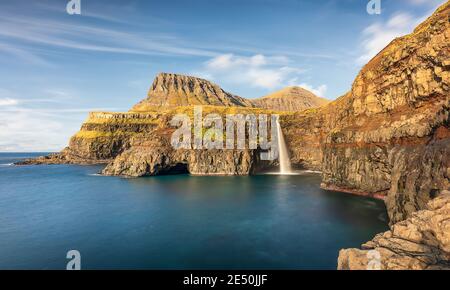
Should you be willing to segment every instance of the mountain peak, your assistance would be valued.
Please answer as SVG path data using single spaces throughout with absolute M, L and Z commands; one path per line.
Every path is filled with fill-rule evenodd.
M 251 100 L 234 95 L 223 90 L 220 86 L 202 78 L 184 75 L 169 73 L 159 73 L 156 77 L 148 93 L 147 98 L 142 101 L 133 107 L 132 111 L 148 111 L 155 108 L 162 107 L 171 107 L 201 105 L 207 105 L 214 106 L 259 108 L 280 111 L 301 111 L 307 109 L 319 107 L 328 103 L 328 100 L 318 97 L 311 92 L 303 88 L 294 86 L 286 88 L 274 93 L 259 99 Z
M 301 93 L 310 95 L 315 96 L 313 93 L 304 88 L 297 86 L 288 86 L 278 91 L 263 97 L 264 98 L 273 98 L 279 96 L 285 96 L 285 94 L 289 94 L 295 96 Z
M 263 97 L 259 99 L 253 100 L 253 104 L 258 107 L 265 108 L 282 111 L 300 111 L 312 108 L 316 108 L 327 104 L 331 102 L 323 98 L 317 96 L 311 92 L 301 87 L 295 86 L 290 86 L 292 87 L 287 87 L 281 90 Z
M 233 106 L 244 107 L 251 106 L 251 103 L 245 99 L 227 92 L 222 89 L 217 85 L 207 80 L 195 77 L 177 74 L 167 73 L 159 73 L 156 77 L 148 93 L 147 98 L 138 104 L 132 109 L 135 111 L 143 111 L 150 107 L 169 107 L 182 106 L 201 105 L 224 106 L 230 107 Z

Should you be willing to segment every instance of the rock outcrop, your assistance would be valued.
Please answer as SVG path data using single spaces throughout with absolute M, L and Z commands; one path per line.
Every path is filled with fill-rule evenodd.
M 295 112 L 322 106 L 330 102 L 326 99 L 320 98 L 307 90 L 299 87 L 289 87 L 264 97 L 257 99 L 247 99 L 232 94 L 225 91 L 217 85 L 204 79 L 188 76 L 176 74 L 161 73 L 155 79 L 148 93 L 148 97 L 133 107 L 131 111 L 136 112 L 145 112 L 152 111 L 156 108 L 161 108 L 202 105 L 213 106 L 259 108 L 282 112 Z
M 155 79 L 148 93 L 148 97 L 133 107 L 132 111 L 139 112 L 152 110 L 156 107 L 174 107 L 200 105 L 222 106 L 233 107 L 253 107 L 252 103 L 248 100 L 226 92 L 217 85 L 206 80 L 194 77 L 174 74 L 160 73 Z
M 303 88 L 299 87 L 288 87 L 284 89 L 259 99 L 253 100 L 251 101 L 255 107 L 268 109 L 283 112 L 281 111 L 290 112 L 297 112 L 302 111 L 313 108 L 317 108 L 325 105 L 331 102 L 323 98 L 318 97 L 311 92 Z
M 184 149 L 176 150 L 170 145 L 170 140 L 173 130 L 169 129 L 162 129 L 154 132 L 149 136 L 144 136 L 133 138 L 130 148 L 126 150 L 105 168 L 102 173 L 106 175 L 136 177 L 149 176 L 167 174 L 189 173 L 193 175 L 248 175 L 254 172 L 259 157 L 255 150 L 188 150 Z
M 136 105 L 127 113 L 117 113 L 99 112 L 91 113 L 77 134 L 70 139 L 69 146 L 59 153 L 17 163 L 19 165 L 44 164 L 98 164 L 109 163 L 122 153 L 142 155 L 138 150 L 127 150 L 132 146 L 143 148 L 139 145 L 145 138 L 155 138 L 158 133 L 171 128 L 169 121 L 175 114 L 182 113 L 192 115 L 193 107 L 199 104 L 211 112 L 224 116 L 228 114 L 270 114 L 274 112 L 271 107 L 284 111 L 292 110 L 294 105 L 303 108 L 309 108 L 326 102 L 303 89 L 292 89 L 284 90 L 274 96 L 276 103 L 257 103 L 267 98 L 255 100 L 246 99 L 226 92 L 216 85 L 203 79 L 175 74 L 160 73 L 155 79 L 148 93 L 148 97 Z M 208 159 L 208 152 L 190 152 L 190 174 L 219 174 L 230 175 L 235 173 L 239 175 L 250 174 L 252 168 L 259 164 L 236 164 L 227 168 L 219 168 L 215 170 L 202 165 L 202 158 Z M 118 165 L 124 158 L 119 158 L 105 170 L 106 174 L 116 174 L 134 176 L 150 175 L 159 174 L 160 170 L 151 170 L 145 173 L 132 170 L 128 171 L 119 169 L 126 164 L 133 166 L 130 161 Z M 218 158 L 222 156 L 229 159 L 226 163 L 244 152 L 223 152 L 211 152 L 215 157 L 215 163 L 222 164 Z M 186 153 L 176 155 L 180 162 L 186 162 Z M 239 158 L 235 161 L 250 162 L 245 158 Z M 159 150 L 161 154 L 170 152 L 166 150 Z M 288 93 L 294 90 L 301 93 Z M 284 100 L 293 97 L 292 101 Z M 252 153 L 249 149 L 246 156 Z M 156 149 L 156 144 L 150 148 Z
M 450 197 L 448 193 L 437 198 L 428 203 L 426 209 L 413 213 L 410 218 L 394 225 L 390 231 L 377 235 L 373 240 L 362 245 L 362 249 L 349 249 L 341 250 L 338 259 L 338 269 L 343 270 L 432 270 L 443 269 L 450 270 Z
M 158 124 L 153 131 L 142 134 L 135 134 L 128 139 L 128 146 L 124 147 L 121 153 L 103 170 L 102 174 L 109 175 L 136 177 L 177 173 L 181 172 L 196 175 L 248 175 L 272 165 L 272 162 L 261 161 L 259 150 L 249 150 L 246 142 L 246 149 L 219 149 L 174 149 L 171 143 L 171 137 L 176 129 L 169 123 L 175 115 L 182 114 L 192 117 L 194 107 L 179 107 L 162 111 L 162 115 L 158 120 Z M 252 114 L 256 116 L 261 113 L 269 113 L 273 112 L 253 108 L 237 107 L 202 106 L 203 118 L 208 114 L 213 114 L 224 117 L 228 114 L 240 114 L 245 115 Z M 227 121 L 222 118 L 223 125 Z

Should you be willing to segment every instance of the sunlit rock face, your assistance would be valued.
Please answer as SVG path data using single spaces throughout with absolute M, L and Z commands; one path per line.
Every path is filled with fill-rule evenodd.
M 232 94 L 225 91 L 217 85 L 209 81 L 195 77 L 176 74 L 161 73 L 155 79 L 148 93 L 148 97 L 133 107 L 132 111 L 140 112 L 151 110 L 156 107 L 172 107 L 201 105 L 218 106 L 235 107 L 258 108 L 283 112 L 294 112 L 312 108 L 317 108 L 330 102 L 328 100 L 318 97 L 311 92 L 300 87 L 289 87 L 274 93 L 258 99 L 247 99 Z
M 323 175 L 323 188 L 352 192 L 385 198 L 392 223 L 403 220 L 416 211 L 424 208 L 428 201 L 449 187 L 450 163 L 449 97 L 450 79 L 450 25 L 448 19 L 450 12 L 450 3 L 446 3 L 410 35 L 396 39 L 367 64 L 358 75 L 350 92 L 330 104 L 316 110 L 311 110 L 293 115 L 284 118 L 284 127 L 294 163 L 301 163 L 306 167 L 322 169 Z
M 21 164 L 85 164 L 110 163 L 103 173 L 110 175 L 138 176 L 153 175 L 172 172 L 172 167 L 188 167 L 188 173 L 202 175 L 249 175 L 264 162 L 260 162 L 253 150 L 196 150 L 175 152 L 170 147 L 170 137 L 166 133 L 171 131 L 170 121 L 176 114 L 186 114 L 192 117 L 194 106 L 202 106 L 207 114 L 212 113 L 221 115 L 234 114 L 252 115 L 280 113 L 291 110 L 296 106 L 300 108 L 312 108 L 328 102 L 301 88 L 288 88 L 269 96 L 254 100 L 242 98 L 224 91 L 219 86 L 206 80 L 194 77 L 175 74 L 161 73 L 155 79 L 148 93 L 148 97 L 136 105 L 128 113 L 115 113 L 101 112 L 91 113 L 77 134 L 71 138 L 69 146 L 60 153 L 24 162 Z M 165 142 L 155 142 L 164 138 Z M 279 112 L 270 108 L 284 111 Z
M 231 175 L 248 175 L 254 173 L 260 157 L 256 150 L 200 150 L 174 149 L 170 142 L 170 136 L 173 130 L 160 129 L 154 132 L 149 136 L 136 137 L 132 139 L 130 147 L 117 157 L 103 170 L 102 174 L 109 175 L 135 177 L 159 175 L 164 174 L 170 174 L 189 173 L 193 175 L 222 175 L 226 176 Z
M 132 111 L 147 111 L 155 107 L 170 107 L 185 106 L 200 105 L 223 106 L 232 107 L 236 106 L 241 107 L 253 107 L 252 103 L 248 100 L 227 92 L 222 89 L 217 85 L 206 80 L 194 77 L 175 74 L 161 73 L 155 79 L 148 93 L 148 97 L 133 107 Z
M 303 88 L 299 87 L 288 87 L 264 97 L 257 99 L 251 101 L 255 107 L 268 109 L 277 111 L 292 112 L 297 112 L 302 111 L 313 108 L 317 108 L 325 105 L 331 102 L 315 95 L 311 92 Z
M 439 270 L 445 269 L 450 271 L 450 196 L 448 191 L 447 195 L 443 195 L 433 200 L 426 206 L 424 210 L 413 213 L 407 220 L 395 224 L 390 231 L 378 235 L 372 240 L 362 245 L 362 249 L 349 249 L 341 250 L 338 259 L 338 269 L 343 270 Z

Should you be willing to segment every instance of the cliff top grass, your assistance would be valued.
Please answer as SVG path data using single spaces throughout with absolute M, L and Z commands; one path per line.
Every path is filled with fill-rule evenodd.
M 212 114 L 226 115 L 231 114 L 253 114 L 257 115 L 264 114 L 282 114 L 279 112 L 258 108 L 236 107 L 211 106 L 210 106 L 202 106 L 203 115 Z M 170 109 L 166 112 L 171 115 L 174 114 L 189 114 L 194 112 L 194 106 L 184 106 Z
M 117 130 L 113 132 L 95 131 L 91 131 L 81 130 L 72 137 L 76 138 L 85 139 L 93 139 L 105 137 L 105 138 L 120 137 L 129 136 L 133 136 L 138 134 L 142 134 L 143 133 L 133 132 L 129 132 L 118 130 Z
M 219 106 L 203 105 L 202 107 L 203 115 L 212 114 L 218 114 L 224 116 L 230 114 L 253 114 L 257 115 L 264 114 L 275 114 L 282 115 L 291 114 L 291 112 L 284 112 L 278 111 L 259 108 L 241 107 L 233 107 Z M 145 112 L 143 111 L 130 111 L 129 114 L 137 113 L 140 114 L 155 114 L 166 115 L 171 116 L 179 114 L 186 114 L 190 116 L 193 115 L 194 109 L 195 106 L 187 106 L 165 107 L 147 107 Z
M 124 113 L 110 112 L 94 112 L 90 113 L 88 118 L 84 124 L 104 124 L 119 125 L 142 124 L 147 124 L 158 126 L 167 126 L 167 121 L 177 114 L 184 114 L 193 119 L 194 115 L 194 106 L 179 106 L 177 107 L 151 107 L 147 112 L 136 112 L 132 111 Z M 294 114 L 290 112 L 280 112 L 258 108 L 236 107 L 212 106 L 201 106 L 203 118 L 209 114 L 217 114 L 223 117 L 227 115 L 235 115 L 240 114 L 247 115 L 252 114 L 256 116 L 263 114 L 272 115 L 274 114 L 282 116 Z M 122 130 L 116 130 L 113 132 L 99 131 L 81 130 L 73 137 L 76 138 L 92 139 L 99 138 L 112 138 L 120 136 L 134 136 L 141 133 Z
M 102 112 L 91 112 L 89 116 L 85 123 L 100 124 L 114 123 L 119 124 L 158 124 L 160 115 L 156 112 L 150 112 L 146 114 L 142 113 L 134 113 L 130 112 L 126 113 Z

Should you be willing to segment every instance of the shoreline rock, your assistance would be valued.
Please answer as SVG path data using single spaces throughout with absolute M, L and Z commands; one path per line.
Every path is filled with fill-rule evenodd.
M 333 191 L 351 194 L 354 195 L 368 197 L 379 200 L 386 201 L 386 197 L 385 193 L 374 193 L 361 191 L 352 189 L 344 188 L 332 185 L 328 185 L 322 182 L 321 187 L 321 188 L 327 191 Z
M 338 270 L 450 270 L 450 192 L 447 191 L 439 197 L 429 202 L 426 209 L 414 213 L 406 220 L 393 225 L 390 231 L 378 235 L 372 240 L 362 245 L 362 249 L 345 249 L 340 251 L 338 261 Z

